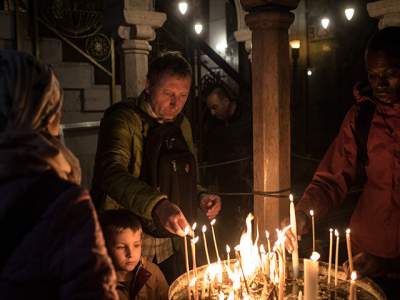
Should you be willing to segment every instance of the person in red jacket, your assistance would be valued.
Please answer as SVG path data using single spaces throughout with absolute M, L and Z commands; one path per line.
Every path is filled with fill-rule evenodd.
M 317 219 L 321 219 L 331 210 L 343 202 L 351 185 L 362 176 L 363 190 L 351 218 L 350 225 L 352 237 L 354 268 L 361 275 L 372 277 L 382 286 L 390 299 L 400 299 L 400 155 L 400 27 L 388 27 L 376 33 L 370 40 L 366 50 L 365 58 L 371 95 L 358 95 L 359 102 L 350 109 L 345 118 L 338 134 L 326 153 L 303 196 L 296 206 L 299 235 L 305 234 L 310 228 L 309 210 L 313 208 Z M 294 235 L 289 231 L 287 247 L 289 251 L 293 248 Z M 370 118 L 365 118 L 365 113 L 361 112 L 366 105 L 370 106 Z M 364 139 L 359 129 L 367 133 Z

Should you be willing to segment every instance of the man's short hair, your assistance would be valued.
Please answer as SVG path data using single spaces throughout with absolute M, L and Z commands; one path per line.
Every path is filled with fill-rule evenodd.
M 230 101 L 237 101 L 223 84 L 213 84 L 204 89 L 203 94 L 204 99 L 205 99 L 212 94 L 216 94 L 220 99 L 224 99 L 225 98 L 229 100 Z
M 379 31 L 374 34 L 369 41 L 367 47 L 366 56 L 370 52 L 383 52 L 393 57 L 400 58 L 400 27 L 387 27 Z
M 107 244 L 112 237 L 126 229 L 130 229 L 134 232 L 142 229 L 141 224 L 137 216 L 136 216 L 130 211 L 126 209 L 119 209 L 115 210 L 105 210 L 100 216 L 100 224 Z
M 184 78 L 188 77 L 192 78 L 192 70 L 191 66 L 181 53 L 177 51 L 169 51 L 163 53 L 152 61 L 150 64 L 149 69 L 147 76 L 148 81 L 150 86 L 155 86 L 160 80 L 166 74 Z

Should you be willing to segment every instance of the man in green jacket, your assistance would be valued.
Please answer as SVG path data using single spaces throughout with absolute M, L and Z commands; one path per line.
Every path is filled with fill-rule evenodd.
M 151 176 L 155 171 L 151 166 L 160 159 L 148 155 L 156 149 L 164 149 L 164 144 L 148 147 L 151 139 L 150 134 L 154 128 L 162 131 L 166 128 L 173 128 L 175 123 L 180 128 L 179 133 L 189 153 L 194 154 L 194 148 L 190 123 L 181 113 L 189 95 L 192 75 L 191 65 L 177 52 L 167 52 L 153 61 L 150 65 L 145 89 L 139 98 L 118 103 L 107 109 L 101 122 L 97 149 L 92 188 L 93 199 L 99 209 L 127 208 L 140 217 L 145 221 L 154 222 L 174 235 L 183 236 L 185 227 L 189 224 L 186 218 L 177 204 L 185 206 L 193 204 L 170 199 L 160 188 L 160 181 L 169 180 L 170 174 L 164 175 L 156 175 L 156 182 Z M 180 273 L 178 266 L 183 262 L 177 260 L 171 238 L 157 238 L 146 234 L 143 239 L 143 254 L 151 261 L 155 261 L 164 273 L 170 284 Z M 199 206 L 206 214 L 209 219 L 214 218 L 219 212 L 221 208 L 221 200 L 219 196 L 206 193 L 202 189 L 197 189 L 197 195 Z M 192 169 L 190 163 L 184 163 L 184 173 L 190 173 Z M 174 182 L 173 189 L 188 185 Z M 193 202 L 192 198 L 181 195 L 186 201 Z M 174 158 L 171 162 L 175 171 L 177 166 Z M 169 142 L 175 142 L 175 138 L 169 138 Z

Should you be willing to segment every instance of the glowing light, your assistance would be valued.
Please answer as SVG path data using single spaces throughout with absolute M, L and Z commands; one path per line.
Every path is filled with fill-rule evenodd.
M 190 227 L 188 226 L 186 226 L 184 230 L 185 237 L 186 236 L 190 233 Z
M 349 7 L 345 9 L 345 15 L 347 20 L 350 21 L 351 21 L 354 15 L 355 11 L 355 9 L 351 7 Z
M 321 26 L 325 29 L 327 29 L 328 28 L 330 23 L 330 19 L 326 17 L 325 17 L 321 19 Z
M 290 194 L 289 197 L 290 202 L 293 202 L 294 198 L 292 194 Z
M 299 49 L 301 45 L 301 41 L 298 39 L 294 39 L 296 40 L 291 40 L 290 43 L 289 42 L 291 48 L 294 49 Z
M 197 227 L 197 223 L 195 223 L 197 222 L 193 223 L 192 228 L 193 232 Z
M 211 226 L 212 226 L 216 223 L 216 219 L 214 219 L 210 222 Z
M 310 215 L 313 216 L 314 216 L 314 211 L 312 210 L 310 210 Z
M 205 233 L 207 229 L 206 225 L 203 225 L 202 228 L 202 232 Z
M 309 77 L 312 76 L 313 73 L 311 69 L 308 69 L 307 72 L 307 74 Z
M 351 274 L 351 280 L 354 281 L 357 279 L 357 275 L 356 271 L 353 271 Z
M 180 3 L 179 1 L 178 8 L 179 10 L 182 15 L 185 15 L 188 9 L 188 3 L 185 1 L 181 1 Z
M 216 49 L 217 51 L 222 53 L 225 52 L 226 48 L 227 48 L 227 44 L 226 41 L 221 41 L 216 44 Z
M 196 33 L 196 34 L 200 35 L 203 30 L 203 25 L 201 23 L 197 23 L 194 25 L 194 29 Z
M 319 253 L 314 251 L 310 257 L 310 259 L 314 261 L 318 261 L 320 257 L 320 254 Z

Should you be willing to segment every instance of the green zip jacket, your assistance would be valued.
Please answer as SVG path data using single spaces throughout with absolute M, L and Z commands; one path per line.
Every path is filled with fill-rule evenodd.
M 150 220 L 152 211 L 158 202 L 166 197 L 144 181 L 139 180 L 141 167 L 142 163 L 143 139 L 147 134 L 150 125 L 144 122 L 135 110 L 136 102 L 131 100 L 117 103 L 108 108 L 105 112 L 101 121 L 96 155 L 92 188 L 92 193 L 93 199 L 98 209 L 115 209 L 123 207 L 144 218 Z M 181 126 L 182 133 L 191 152 L 194 153 L 194 147 L 190 123 L 185 116 Z M 144 96 L 138 98 L 139 108 L 146 112 Z

